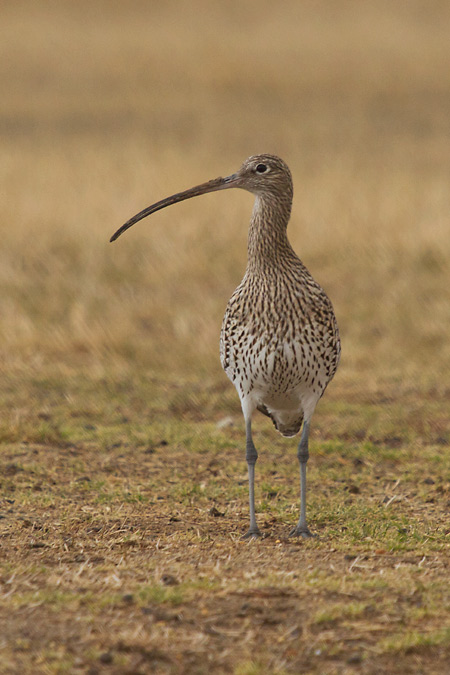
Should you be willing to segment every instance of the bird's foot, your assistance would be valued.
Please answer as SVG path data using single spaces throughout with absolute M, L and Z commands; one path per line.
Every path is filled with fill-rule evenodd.
M 312 538 L 316 536 L 317 535 L 312 534 L 309 529 L 306 525 L 302 525 L 302 526 L 297 525 L 297 526 L 293 528 L 289 534 L 289 537 L 293 537 Z
M 262 534 L 258 528 L 254 528 L 250 528 L 247 532 L 246 534 L 242 535 L 241 540 L 254 539 L 261 538 Z

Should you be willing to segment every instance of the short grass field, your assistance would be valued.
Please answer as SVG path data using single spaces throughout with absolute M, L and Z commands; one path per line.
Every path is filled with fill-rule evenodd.
M 0 28 L 0 196 L 0 673 L 116 675 L 229 673 L 233 675 L 297 674 L 444 675 L 450 662 L 449 525 L 450 487 L 450 52 L 448 3 L 367 1 L 205 2 L 8 1 L 2 4 Z M 296 191 L 289 235 L 294 248 L 333 301 L 341 330 L 342 362 L 313 418 L 308 476 L 308 511 L 313 540 L 290 539 L 287 535 L 299 516 L 299 482 L 295 439 L 283 439 L 263 416 L 255 418 L 257 516 L 264 536 L 258 541 L 241 541 L 249 521 L 244 428 L 238 397 L 219 366 L 218 339 L 225 303 L 243 276 L 252 197 L 241 191 L 221 192 L 180 204 L 143 221 L 112 245 L 108 238 L 130 216 L 160 198 L 236 169 L 247 156 L 261 152 L 280 154 L 291 167 Z

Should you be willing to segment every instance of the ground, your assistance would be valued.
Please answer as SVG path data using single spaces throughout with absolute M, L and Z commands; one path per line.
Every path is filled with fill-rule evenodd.
M 443 673 L 449 656 L 448 605 L 448 481 L 448 437 L 435 436 L 425 443 L 415 425 L 397 426 L 398 432 L 350 440 L 347 434 L 329 433 L 343 406 L 333 393 L 323 405 L 312 437 L 308 501 L 311 529 L 318 535 L 312 540 L 290 539 L 287 535 L 298 516 L 298 472 L 294 443 L 280 437 L 262 418 L 255 434 L 260 452 L 257 468 L 258 517 L 265 537 L 259 541 L 241 541 L 248 523 L 243 424 L 229 384 L 208 383 L 205 394 L 212 401 L 220 394 L 229 408 L 226 416 L 216 414 L 214 401 L 205 409 L 166 414 L 180 394 L 178 386 L 151 384 L 137 374 L 133 380 L 69 378 L 68 383 L 29 381 L 27 391 L 33 394 L 34 410 L 23 414 L 15 427 L 3 428 L 1 539 L 2 630 L 3 672 L 156 672 L 307 673 L 342 672 Z M 392 404 L 359 402 L 351 408 L 354 417 L 369 424 L 372 413 L 389 428 Z M 436 421 L 445 413 L 446 402 L 436 403 Z M 50 399 L 41 393 L 50 386 L 52 419 L 45 411 Z M 154 400 L 154 410 L 146 411 L 147 400 Z M 191 382 L 184 383 L 188 403 Z
M 449 3 L 336 1 L 176 2 L 93 0 L 34 2 L 3 2 L 0 26 L 0 178 L 1 196 L 0 305 L 0 674 L 234 674 L 443 674 L 450 660 L 448 547 L 450 484 L 450 237 Z M 313 416 L 308 472 L 308 519 L 315 538 L 296 540 L 286 536 L 299 517 L 299 479 L 295 439 L 283 439 L 264 416 L 255 416 L 257 516 L 264 538 L 242 542 L 249 521 L 244 428 L 237 394 L 219 366 L 218 339 L 226 302 L 244 274 L 252 197 L 240 190 L 216 193 L 157 212 L 110 245 L 109 237 L 129 217 L 159 199 L 209 179 L 234 172 L 248 155 L 263 152 L 277 153 L 290 165 L 294 182 L 294 204 L 288 232 L 293 247 L 333 301 L 342 337 L 342 363 Z

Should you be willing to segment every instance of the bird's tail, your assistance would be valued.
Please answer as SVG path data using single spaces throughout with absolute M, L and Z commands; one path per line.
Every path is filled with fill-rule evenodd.
M 299 411 L 294 412 L 290 411 L 273 413 L 264 405 L 258 405 L 257 409 L 271 419 L 276 429 L 285 437 L 293 437 L 300 431 L 303 420 L 303 413 Z

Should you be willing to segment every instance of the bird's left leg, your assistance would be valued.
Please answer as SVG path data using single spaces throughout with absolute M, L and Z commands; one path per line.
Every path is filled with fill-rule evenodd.
M 300 495 L 301 499 L 300 512 L 300 518 L 295 528 L 291 531 L 289 536 L 301 536 L 305 538 L 309 538 L 313 536 L 307 525 L 306 518 L 306 466 L 309 456 L 308 444 L 309 434 L 309 420 L 305 420 L 303 426 L 301 438 L 299 443 L 297 456 L 300 464 Z
M 249 529 L 245 535 L 243 535 L 243 539 L 260 537 L 261 533 L 256 523 L 254 491 L 255 471 L 255 466 L 258 455 L 252 439 L 251 428 L 251 417 L 246 418 L 246 458 L 248 466 L 249 488 L 250 525 Z

